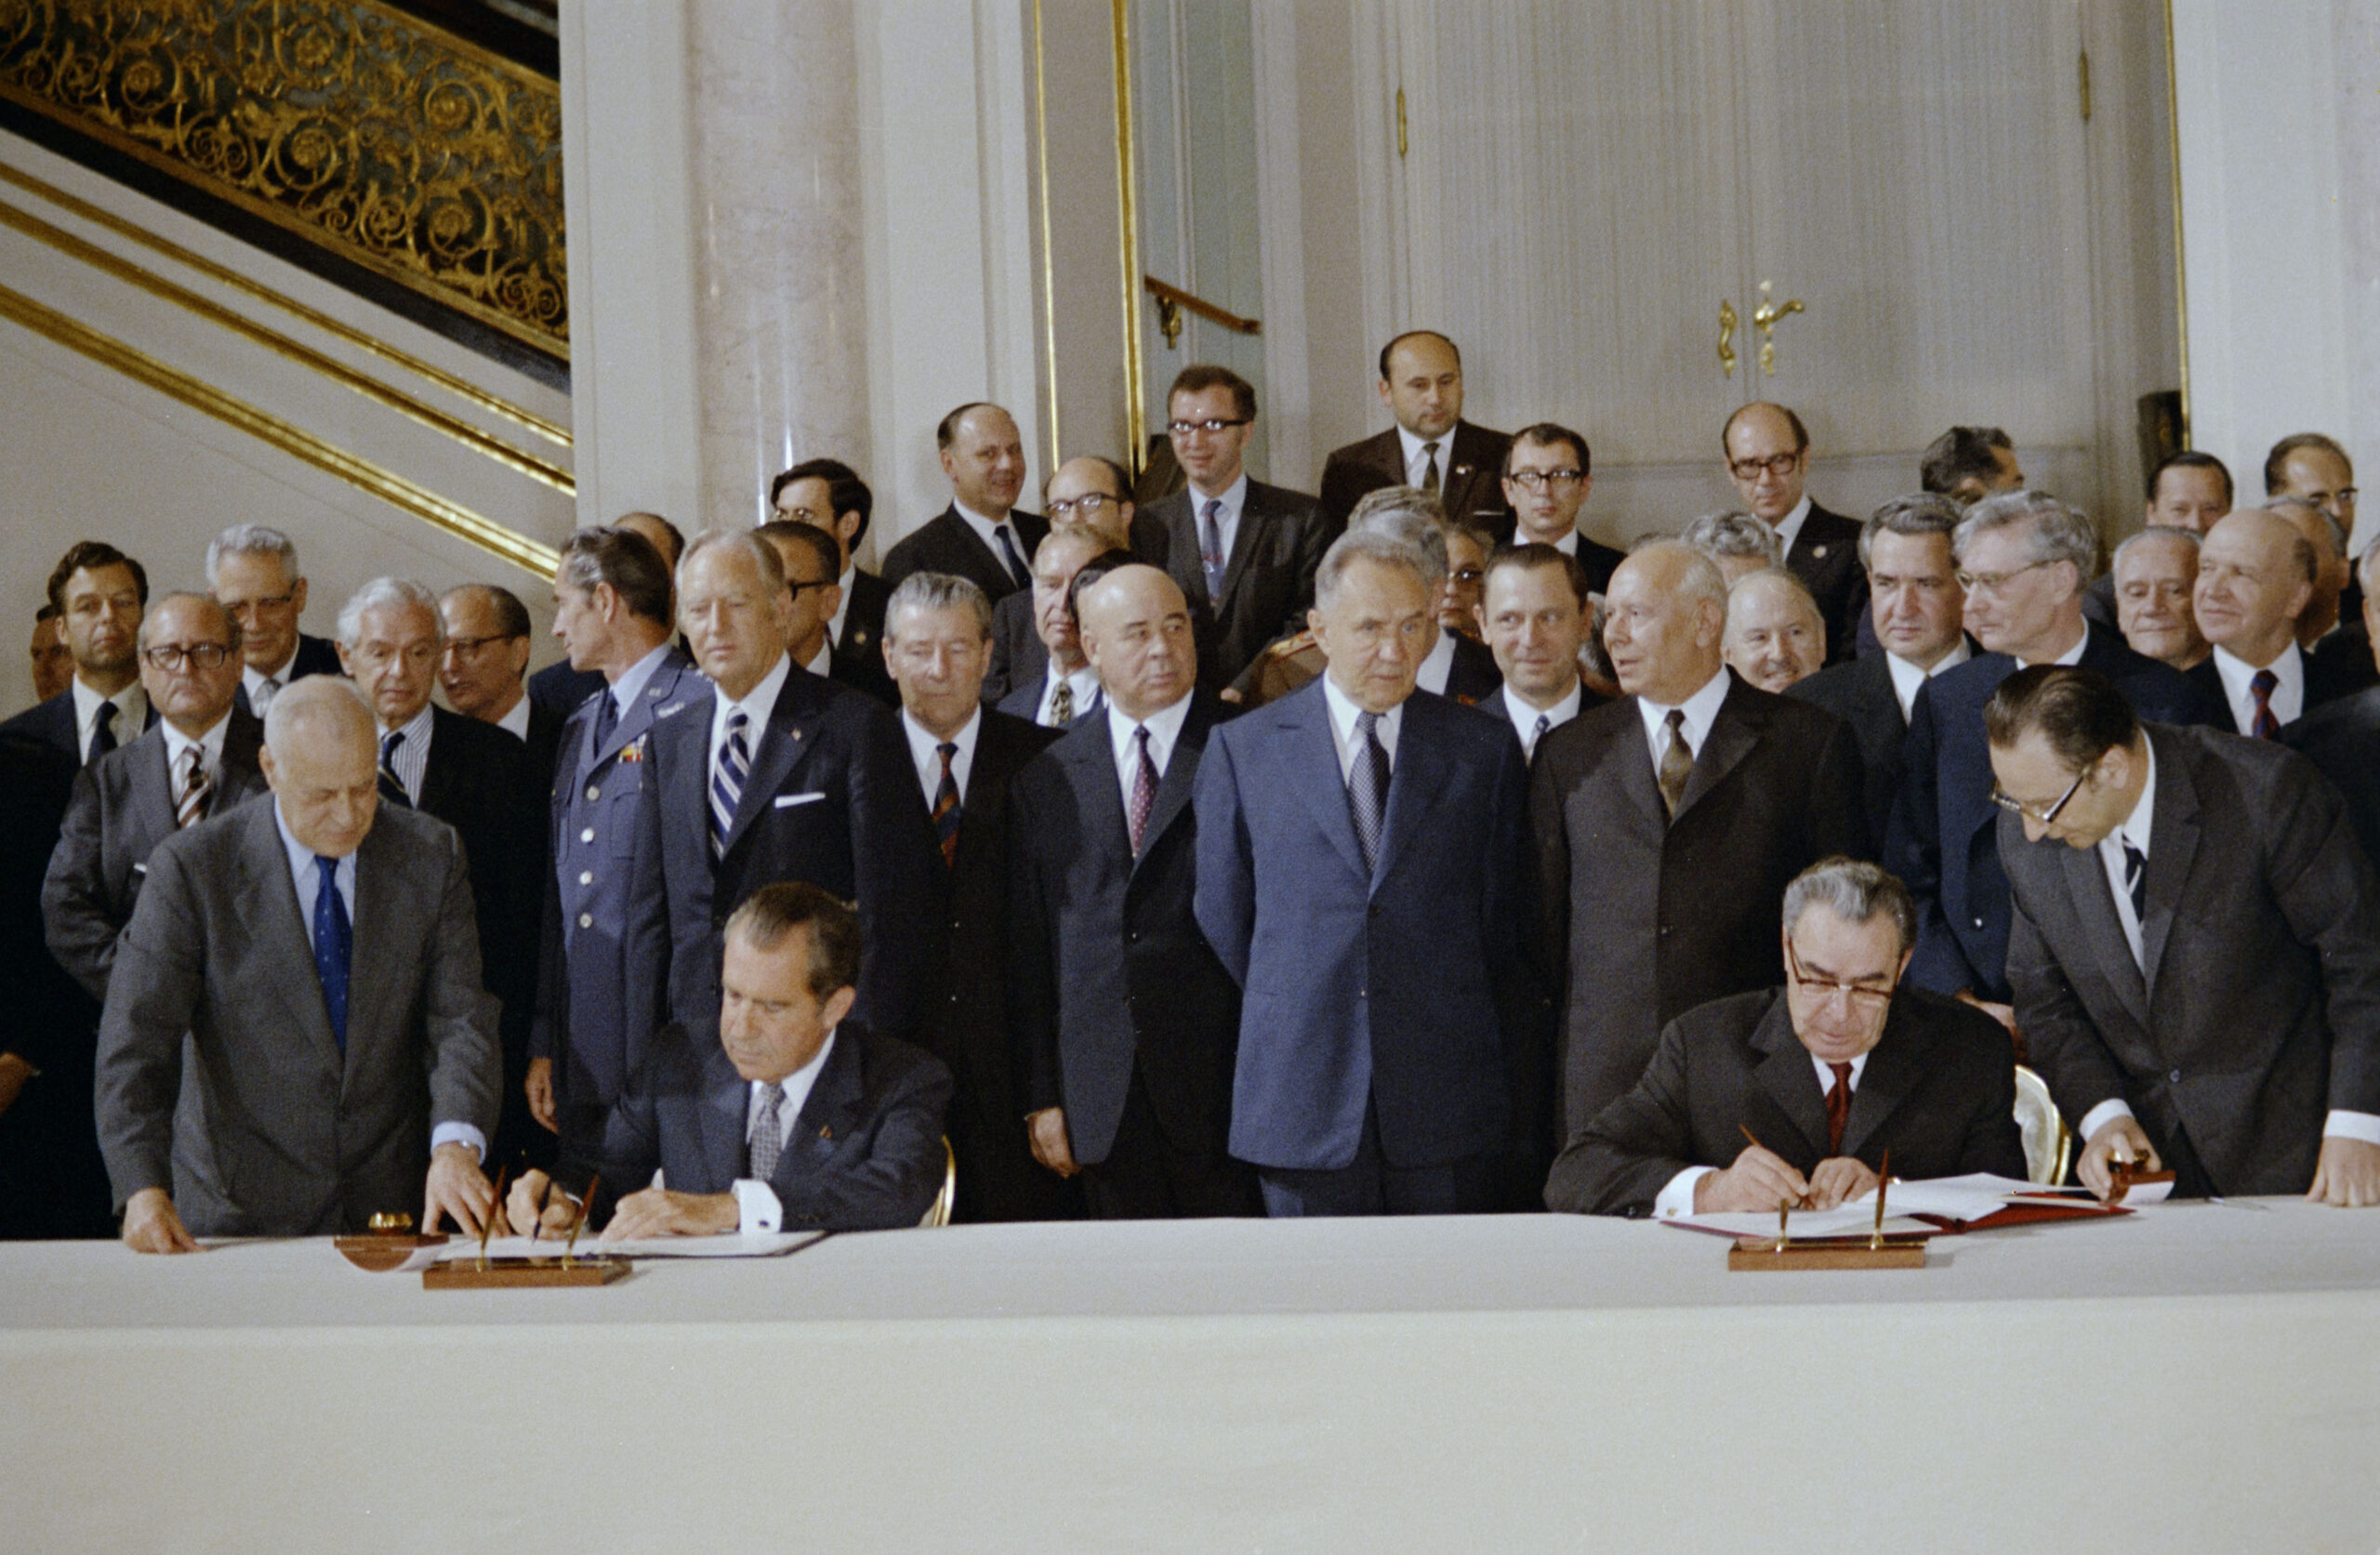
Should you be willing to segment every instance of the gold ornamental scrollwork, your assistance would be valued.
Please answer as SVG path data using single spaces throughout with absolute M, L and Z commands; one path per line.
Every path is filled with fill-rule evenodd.
M 568 355 L 560 92 L 557 83 L 373 0 L 0 0 L 0 94 L 558 357 Z

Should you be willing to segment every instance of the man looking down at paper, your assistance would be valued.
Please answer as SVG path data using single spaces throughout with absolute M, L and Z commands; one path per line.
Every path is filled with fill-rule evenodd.
M 1900 982 L 1916 938 L 1915 906 L 1902 883 L 1874 865 L 1833 856 L 1803 871 L 1785 890 L 1781 920 L 1787 986 L 1704 1003 L 1670 1022 L 1642 1079 L 1570 1140 L 1546 1183 L 1545 1201 L 1553 1210 L 1634 1216 L 1774 1210 L 1780 1202 L 1826 1210 L 1868 1194 L 1887 1152 L 1898 1178 L 1925 1179 L 1981 1172 L 2023 1179 L 2026 1162 L 2014 1116 L 2014 1066 L 2005 1031 L 1981 1011 Z
M 916 1226 L 935 1199 L 945 1176 L 944 1117 L 953 1087 L 949 1071 L 929 1053 L 846 1019 L 856 996 L 861 934 L 855 911 L 808 882 L 775 882 L 759 889 L 735 910 L 725 926 L 718 1043 L 696 1052 L 681 1026 L 661 1033 L 652 1057 L 612 1110 L 597 1152 L 565 1155 L 557 1172 L 575 1187 L 601 1172 L 590 1223 L 608 1218 L 604 1240 L 805 1229 L 858 1230 Z M 511 1225 L 567 1229 L 576 1200 L 552 1191 L 546 1174 L 532 1169 L 516 1183 L 507 1204 Z

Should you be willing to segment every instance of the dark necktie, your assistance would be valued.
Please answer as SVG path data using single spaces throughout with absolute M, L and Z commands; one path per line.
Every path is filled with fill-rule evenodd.
M 211 784 L 204 766 L 204 752 L 200 746 L 193 745 L 185 747 L 178 782 L 176 812 L 178 829 L 186 828 L 202 817 L 205 812 Z
M 350 976 L 352 950 L 350 919 L 337 886 L 337 860 L 317 855 L 315 860 L 319 882 L 313 915 L 313 953 L 329 1023 L 338 1050 L 344 1055 L 348 1027 Z
M 1137 860 L 1143 850 L 1146 828 L 1155 803 L 1159 779 L 1149 752 L 1147 728 L 1144 725 L 1135 731 L 1136 762 L 1129 814 L 1130 838 L 1132 854 Z
M 715 857 L 723 855 L 749 770 L 750 755 L 745 733 L 750 720 L 746 711 L 739 707 L 731 713 L 726 725 L 728 736 L 719 754 L 710 791 L 710 837 Z
M 1227 560 L 1223 552 L 1220 525 L 1222 507 L 1221 500 L 1210 498 L 1202 510 L 1200 534 L 1201 558 L 1204 579 L 1210 604 L 1220 604 Z
M 1664 726 L 1669 738 L 1658 769 L 1659 786 L 1667 812 L 1674 817 L 1692 772 L 1693 756 L 1684 733 L 1683 709 L 1673 708 L 1667 714 Z
M 1852 1097 L 1852 1066 L 1847 1062 L 1830 1063 L 1835 1083 L 1826 1095 L 1829 1135 L 1827 1156 L 1832 1158 L 1840 1154 Z
M 119 746 L 114 726 L 119 709 L 112 701 L 103 701 L 96 715 L 93 731 L 86 757 L 86 762 L 94 762 Z
M 1031 587 L 1030 571 L 1019 550 L 1009 524 L 1004 521 L 995 526 L 995 536 L 1014 586 L 1020 589 Z
M 782 1151 L 783 1141 L 781 1109 L 784 1098 L 781 1084 L 764 1084 L 760 1093 L 759 1108 L 748 1140 L 748 1178 L 762 1182 L 770 1181 Z
M 394 766 L 395 756 L 404 738 L 403 731 L 398 730 L 386 735 L 381 744 L 377 784 L 380 796 L 387 802 L 411 809 L 411 801 L 403 782 Z
M 2254 708 L 2250 734 L 2260 739 L 2275 739 L 2280 735 L 2281 724 L 2270 706 L 2270 696 L 2278 685 L 2278 676 L 2269 667 L 2257 671 L 2251 680 L 2250 689 Z
M 1551 729 L 1550 716 L 1540 713 L 1536 720 L 1528 743 L 1528 748 L 1524 756 L 1533 758 L 1534 750 L 1537 745 Z
M 955 866 L 960 823 L 960 797 L 952 765 L 959 747 L 953 743 L 943 743 L 937 747 L 941 759 L 941 776 L 933 800 L 932 820 L 942 857 L 946 868 Z
M 1357 722 L 1357 747 L 1349 778 L 1351 809 L 1367 876 L 1374 871 L 1381 841 L 1387 789 L 1391 780 L 1390 758 L 1376 735 L 1381 714 L 1361 711 Z
M 2123 860 L 2125 886 L 2135 909 L 2135 923 L 2145 925 L 2145 854 L 2127 838 L 2119 838 Z
M 1441 491 L 1441 477 L 1437 458 L 1438 442 L 1431 441 L 1424 444 L 1426 462 L 1421 483 L 1421 489 L 1434 494 Z
M 618 723 L 618 702 L 609 687 L 598 693 L 601 700 L 596 713 L 593 732 L 594 747 L 599 758 Z

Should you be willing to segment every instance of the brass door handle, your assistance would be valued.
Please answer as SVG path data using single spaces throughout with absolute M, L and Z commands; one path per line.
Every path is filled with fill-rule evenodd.
M 1717 354 L 1726 376 L 1731 379 L 1737 363 L 1737 355 L 1732 343 L 1739 322 L 1739 317 L 1730 301 L 1723 298 L 1720 305 L 1720 333 Z
M 1764 375 L 1774 376 L 1775 349 L 1774 328 L 1778 322 L 1786 316 L 1805 312 L 1805 305 L 1800 299 L 1791 299 L 1779 306 L 1770 298 L 1772 283 L 1764 280 L 1757 286 L 1763 300 L 1753 312 L 1752 321 L 1762 336 L 1759 356 Z

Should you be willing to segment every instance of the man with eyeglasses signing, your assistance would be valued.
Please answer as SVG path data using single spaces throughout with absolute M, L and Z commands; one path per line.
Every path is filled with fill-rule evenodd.
M 1210 629 L 1199 651 L 1201 683 L 1214 690 L 1231 685 L 1270 642 L 1302 630 L 1314 599 L 1316 572 L 1330 537 L 1308 495 L 1252 481 L 1242 462 L 1257 414 L 1253 388 L 1226 367 L 1200 364 L 1184 368 L 1168 392 L 1169 429 L 1174 452 L 1189 481 L 1186 488 L 1151 504 L 1148 511 L 1169 530 L 1167 570 Z
M 2079 665 L 2109 678 L 2140 716 L 2162 722 L 2229 726 L 2223 705 L 2178 672 L 2133 651 L 2114 633 L 2085 624 L 2081 599 L 2098 557 L 2098 538 L 2087 517 L 2044 492 L 2002 493 L 1971 507 L 1951 536 L 1967 629 L 1987 651 L 1964 665 L 1926 680 L 1912 702 L 1902 781 L 1882 861 L 1906 882 L 1920 907 L 1920 932 L 1909 977 L 1923 988 L 1970 997 L 2003 1021 L 2014 1021 L 2005 968 L 2009 929 L 2008 886 L 2001 865 L 1981 708 L 2000 683 L 2020 668 L 2039 665 Z
M 2083 1145 L 2076 1168 L 2084 1184 L 2107 1195 L 2117 1162 L 2144 1162 L 2174 1170 L 2178 1197 L 2295 1193 L 2340 1206 L 2380 1205 L 2380 899 L 2341 799 L 2309 761 L 2274 742 L 2142 722 L 2114 684 L 2089 670 L 2035 665 L 2004 680 L 1985 707 L 1999 816 L 1996 831 L 2016 908 L 2007 969 L 2036 1062 Z
M 1803 581 L 1819 606 L 1826 624 L 1831 665 L 1853 657 L 1869 589 L 1857 550 L 1861 527 L 1857 521 L 1817 506 L 1804 490 L 1810 459 L 1810 438 L 1798 415 L 1785 406 L 1757 402 L 1738 408 L 1723 427 L 1724 467 L 1748 509 L 1776 533 L 1784 552 L 1784 566 Z
M 1593 488 L 1591 453 L 1584 437 L 1566 427 L 1544 421 L 1514 434 L 1503 466 L 1502 493 L 1517 519 L 1512 544 L 1542 544 L 1577 560 L 1591 595 L 1604 594 L 1624 553 L 1586 537 L 1579 529 L 1579 516 Z
M 1550 1209 L 1631 1216 L 1834 1207 L 1872 1191 L 1888 1153 L 1896 1176 L 1915 1179 L 1986 1172 L 2022 1179 L 2027 1166 L 2014 1115 L 2014 1071 L 2003 1033 L 1979 1012 L 1901 982 L 1914 940 L 1915 908 L 1902 884 L 1875 865 L 1836 857 L 1818 862 L 1793 880 L 1783 896 L 1782 942 L 1787 985 L 1706 1003 L 1670 1022 L 1643 1078 L 1573 1137 L 1554 1166 L 1544 1193 Z

